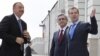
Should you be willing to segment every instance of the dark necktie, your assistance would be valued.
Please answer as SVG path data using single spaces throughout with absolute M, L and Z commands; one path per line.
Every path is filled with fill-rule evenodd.
M 21 20 L 19 19 L 18 21 L 20 29 L 21 34 L 23 35 L 22 24 L 21 25 Z M 24 49 L 24 44 L 22 44 L 20 48 L 21 48 L 22 52 Z
M 20 18 L 18 21 L 21 33 L 23 33 L 22 26 Z
M 58 40 L 58 41 L 60 45 L 63 39 L 63 30 L 61 30 Z

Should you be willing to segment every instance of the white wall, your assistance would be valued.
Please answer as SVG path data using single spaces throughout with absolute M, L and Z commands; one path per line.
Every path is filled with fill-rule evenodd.
M 48 50 L 49 40 L 49 16 L 47 14 L 47 16 L 43 22 L 43 24 L 46 26 L 43 27 L 43 31 L 44 37 L 43 35 L 44 41 L 45 45 L 44 43 L 45 49 L 44 50 L 45 54 L 48 54 Z
M 35 54 L 44 54 L 44 42 L 43 38 L 38 37 L 40 38 L 36 38 L 32 40 L 32 44 L 31 47 L 34 51 L 35 52 L 37 53 Z
M 90 54 L 92 56 L 96 55 L 94 56 L 100 56 L 100 2 L 99 4 L 100 0 L 89 0 L 90 3 L 88 3 L 88 10 L 89 8 L 88 13 L 88 17 L 90 12 L 91 14 L 91 11 L 90 11 L 93 7 L 96 8 L 96 16 L 98 27 L 98 34 L 96 35 L 91 35 L 91 38 L 94 38 L 94 39 L 90 40 L 91 41 L 90 44 L 94 44 L 89 47 L 91 48 L 90 51 L 91 49 Z M 94 36 L 95 37 L 97 38 L 95 39 Z
M 51 48 L 51 44 L 53 36 L 53 34 L 57 29 L 58 28 L 57 25 L 57 21 L 56 21 L 58 13 L 58 2 L 56 2 L 52 9 L 51 9 L 49 14 L 48 12 L 48 14 L 45 19 L 44 19 L 42 23 L 46 26 L 44 28 L 43 26 L 44 37 L 45 47 L 44 51 L 45 49 L 45 54 L 49 54 L 50 48 Z

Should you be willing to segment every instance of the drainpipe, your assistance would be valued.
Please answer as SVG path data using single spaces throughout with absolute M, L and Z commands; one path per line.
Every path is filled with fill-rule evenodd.
M 48 56 L 50 53 L 50 10 L 48 10 L 49 22 L 49 33 L 48 44 Z

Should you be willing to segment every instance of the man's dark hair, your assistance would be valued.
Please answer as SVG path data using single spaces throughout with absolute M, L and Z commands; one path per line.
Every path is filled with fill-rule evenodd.
M 16 5 L 17 4 L 22 2 L 17 2 L 13 4 L 13 9 Z

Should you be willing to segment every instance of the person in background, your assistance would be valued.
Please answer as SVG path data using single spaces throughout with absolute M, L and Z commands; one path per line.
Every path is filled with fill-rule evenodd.
M 32 46 L 31 42 L 29 43 L 28 43 L 26 48 L 25 51 L 25 56 L 32 56 L 32 51 L 31 44 Z

